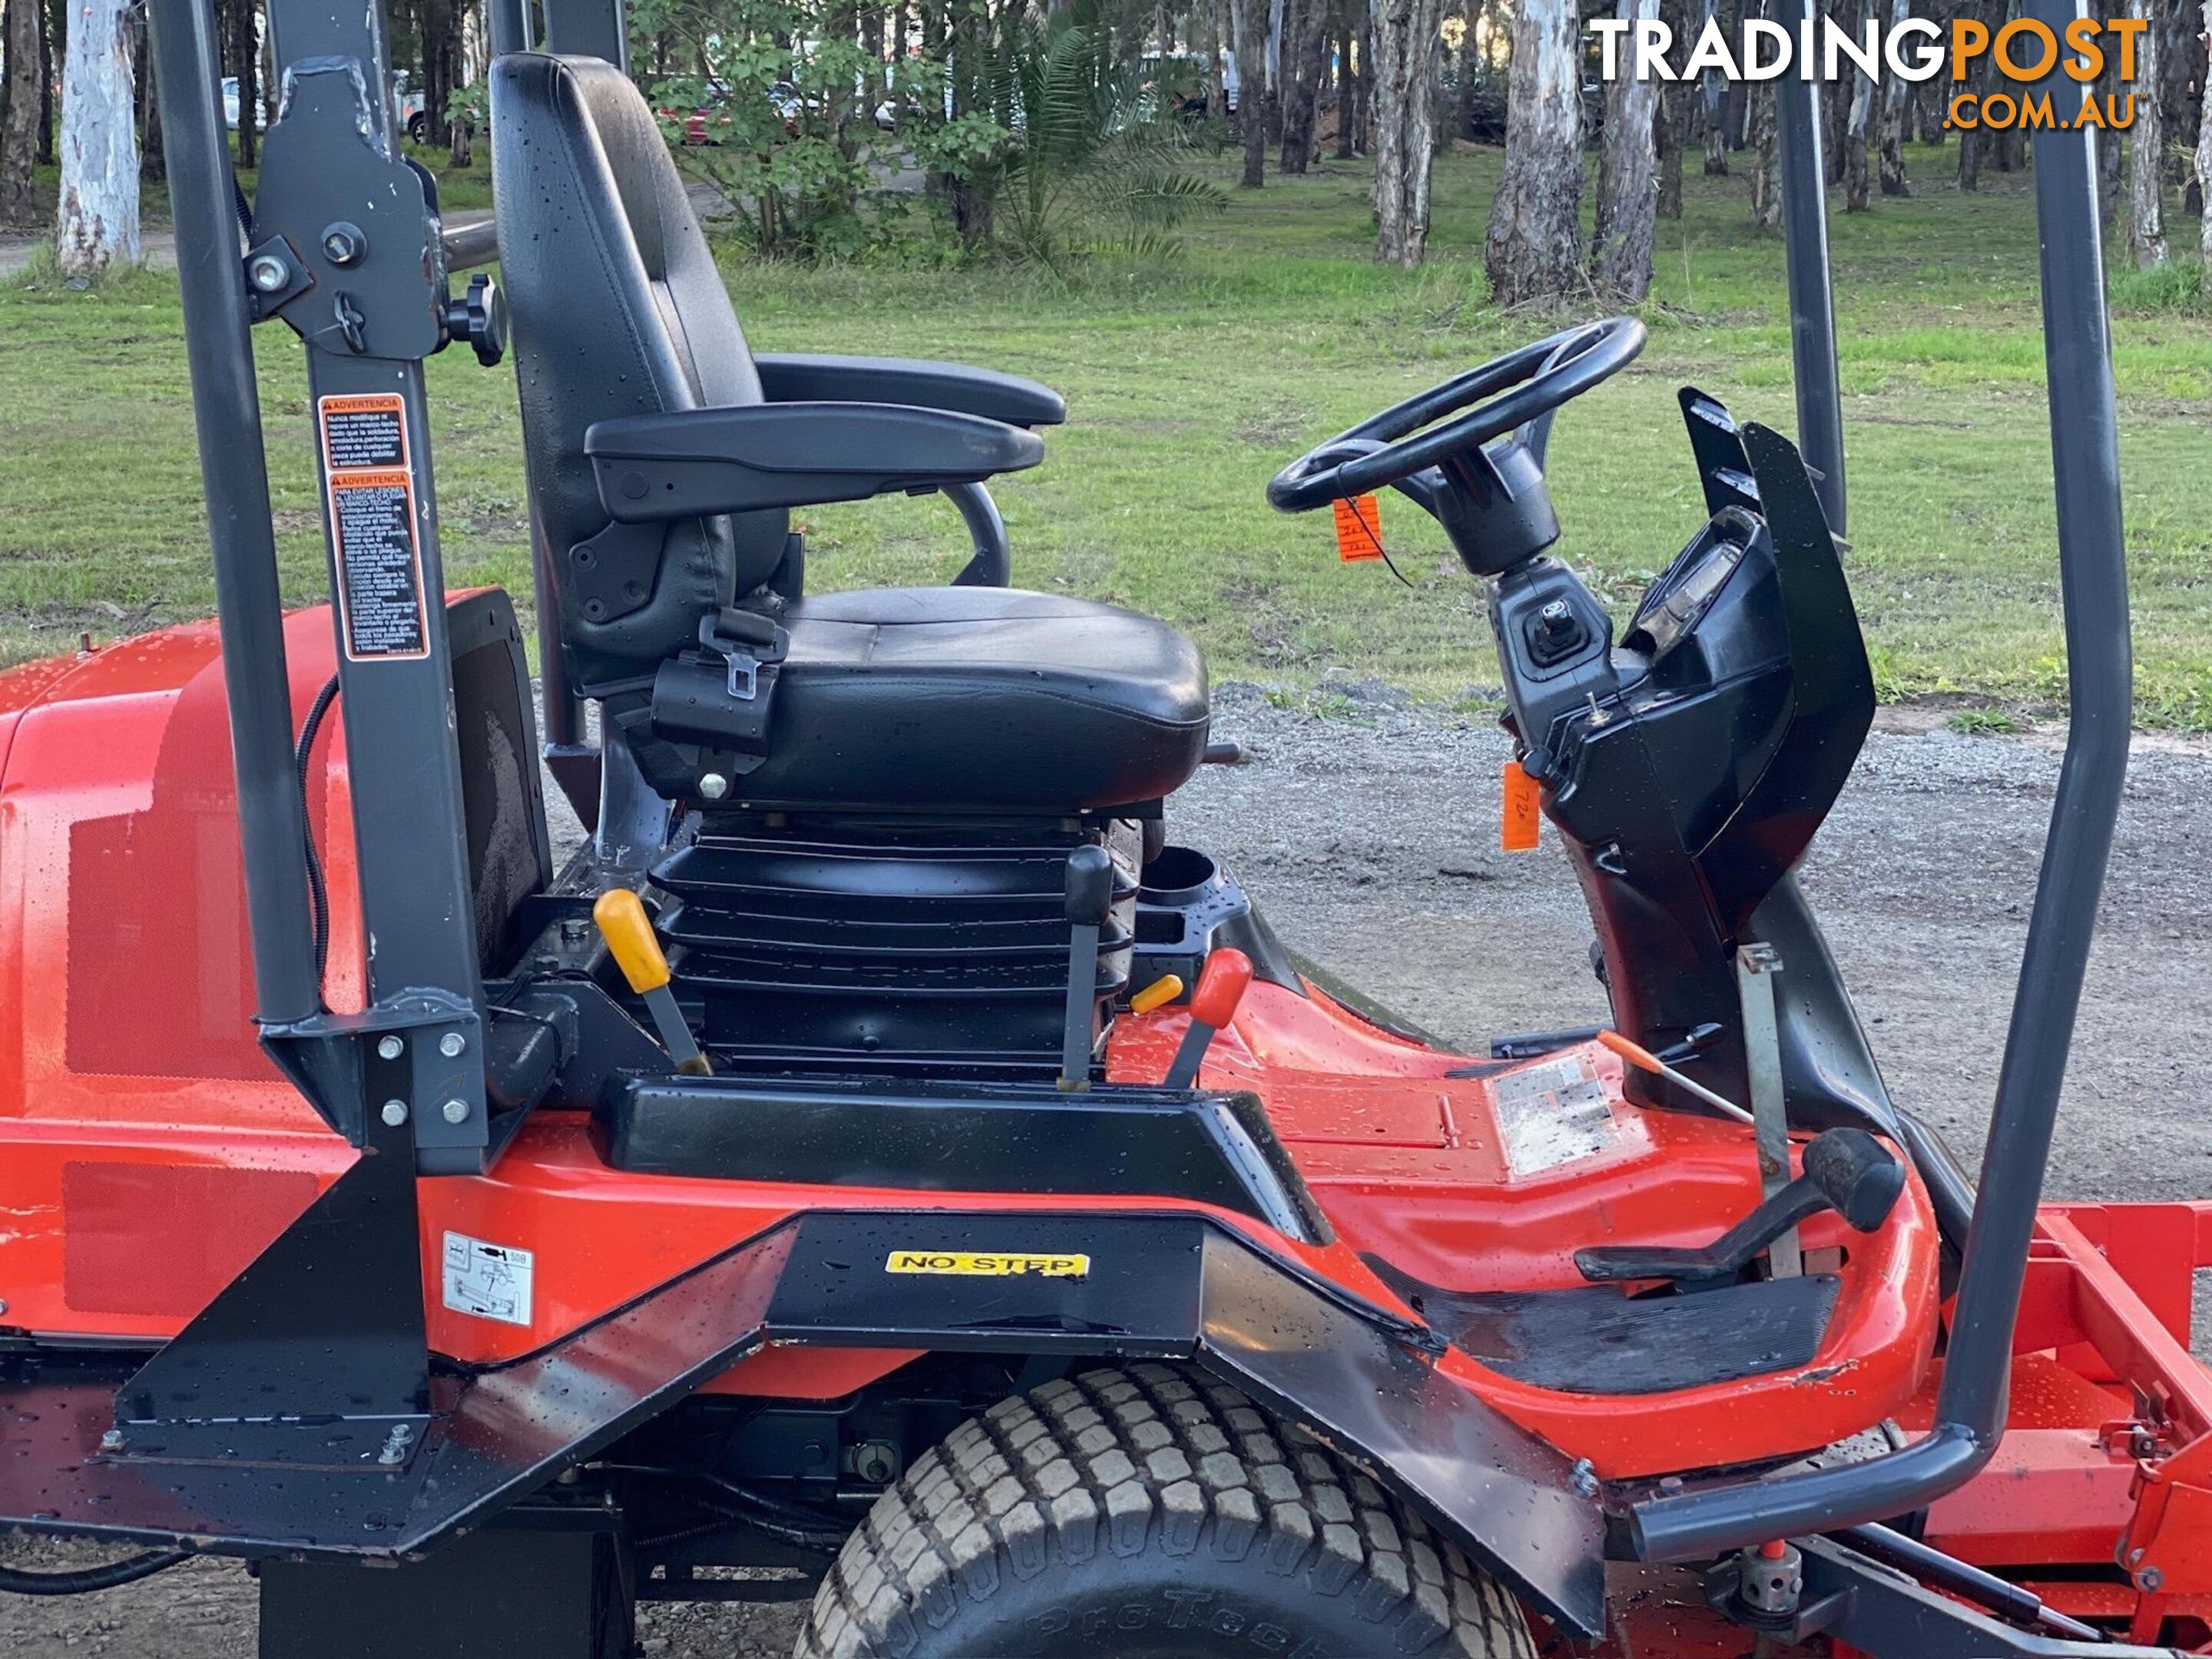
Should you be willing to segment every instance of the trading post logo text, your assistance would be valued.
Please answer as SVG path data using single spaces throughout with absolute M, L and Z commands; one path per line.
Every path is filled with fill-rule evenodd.
M 1801 79 L 1837 81 L 1854 73 L 1878 80 L 1885 72 L 1912 83 L 1947 78 L 1955 88 L 1948 100 L 1946 125 L 1955 128 L 2125 129 L 2134 119 L 2136 46 L 2147 22 L 2137 18 L 2075 18 L 2058 32 L 2034 17 L 2016 18 L 1995 29 L 1968 17 L 1942 22 L 1912 17 L 1891 26 L 1869 19 L 1856 35 L 1831 18 L 1802 20 L 1794 29 L 1771 19 L 1747 18 L 1732 42 L 1718 17 L 1708 17 L 1686 57 L 1677 64 L 1672 26 L 1654 17 L 1594 19 L 1586 27 L 1599 43 L 1603 77 L 1680 82 L 1711 76 L 1754 82 L 1796 73 Z M 2006 86 L 1970 93 L 1965 85 L 1979 69 Z M 2122 90 L 2099 93 L 2091 87 L 2110 70 Z

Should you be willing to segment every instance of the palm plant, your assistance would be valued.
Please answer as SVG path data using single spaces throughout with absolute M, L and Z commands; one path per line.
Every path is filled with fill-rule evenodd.
M 988 205 L 994 241 L 1009 258 L 1062 272 L 1071 262 L 1097 250 L 1156 257 L 1175 250 L 1176 228 L 1193 216 L 1222 212 L 1227 203 L 1218 186 L 1182 170 L 1193 143 L 1166 89 L 1146 79 L 1142 65 L 1121 60 L 1091 0 L 1082 0 L 1044 22 L 1020 15 L 1004 26 L 972 76 L 956 54 L 954 74 L 968 82 L 962 102 L 996 126 L 998 141 L 969 162 L 968 187 Z

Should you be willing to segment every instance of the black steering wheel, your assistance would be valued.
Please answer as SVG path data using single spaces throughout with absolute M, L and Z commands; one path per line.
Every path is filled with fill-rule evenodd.
M 1406 481 L 1414 475 L 1480 451 L 1483 446 L 1526 426 L 1610 378 L 1638 356 L 1648 337 L 1641 321 L 1631 317 L 1616 317 L 1568 329 L 1492 361 L 1382 411 L 1305 453 L 1278 473 L 1267 486 L 1267 500 L 1279 511 L 1300 514 Z

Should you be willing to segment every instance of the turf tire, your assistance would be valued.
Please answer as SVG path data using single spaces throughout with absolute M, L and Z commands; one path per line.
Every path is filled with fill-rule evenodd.
M 1530 1659 L 1534 1649 L 1522 1612 L 1511 1596 L 1373 1481 L 1303 1431 L 1273 1419 L 1236 1389 L 1179 1367 L 1146 1364 L 1054 1382 L 993 1407 L 918 1459 L 848 1539 L 817 1593 L 794 1659 L 1163 1659 L 1166 1656 L 1351 1659 L 1407 1653 L 1475 1659 Z

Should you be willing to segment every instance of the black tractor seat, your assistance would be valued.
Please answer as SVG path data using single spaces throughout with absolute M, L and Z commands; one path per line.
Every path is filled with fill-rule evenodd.
M 657 793 L 708 808 L 763 805 L 1054 816 L 1158 802 L 1187 780 L 1201 759 L 1208 726 L 1205 673 L 1197 649 L 1170 626 L 1105 605 L 1002 588 L 894 589 L 802 597 L 804 550 L 790 532 L 790 509 L 878 495 L 963 489 L 1042 459 L 1035 428 L 1065 418 L 1062 400 L 1036 383 L 965 366 L 869 357 L 756 358 L 650 108 L 626 74 L 596 59 L 515 52 L 497 60 L 491 75 L 496 207 L 533 501 L 546 549 L 568 684 L 602 706 Z
M 1158 800 L 1181 787 L 1201 762 L 1208 726 L 1206 673 L 1197 648 L 1168 624 L 1102 603 L 1018 590 L 980 587 L 870 590 L 808 596 L 783 615 L 788 641 L 767 760 L 738 780 L 738 795 L 749 803 L 907 806 L 1060 813 Z

